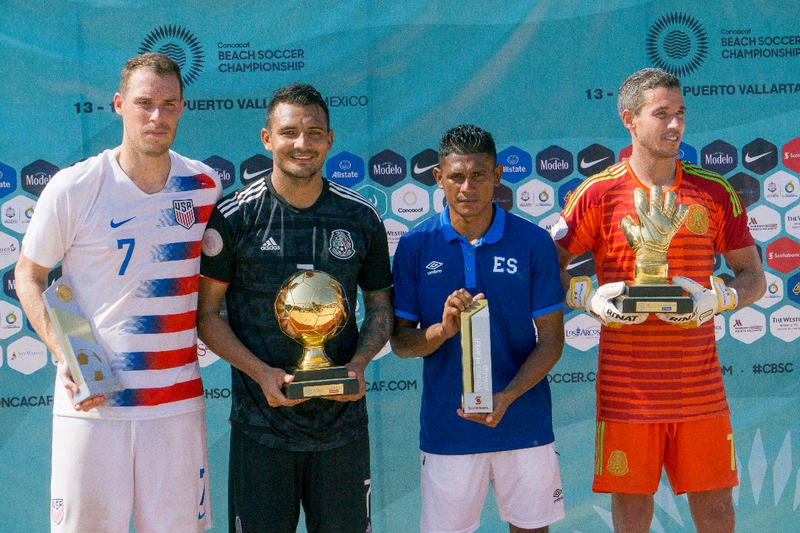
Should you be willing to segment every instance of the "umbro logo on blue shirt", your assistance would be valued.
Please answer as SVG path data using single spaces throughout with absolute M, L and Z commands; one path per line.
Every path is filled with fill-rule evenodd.
M 427 266 L 426 264 L 426 269 L 428 269 L 428 275 L 441 273 L 443 271 L 439 268 L 444 265 L 443 264 L 443 263 L 433 260 L 435 261 L 431 261 Z

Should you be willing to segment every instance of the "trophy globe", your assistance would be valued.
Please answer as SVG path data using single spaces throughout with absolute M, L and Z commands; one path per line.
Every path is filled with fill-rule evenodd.
M 303 355 L 296 369 L 304 371 L 331 368 L 332 363 L 325 353 L 324 344 L 337 335 L 344 329 L 350 313 L 349 304 L 342 285 L 334 278 L 325 272 L 314 270 L 305 270 L 292 275 L 281 287 L 274 303 L 274 310 L 279 326 L 283 333 L 303 346 Z

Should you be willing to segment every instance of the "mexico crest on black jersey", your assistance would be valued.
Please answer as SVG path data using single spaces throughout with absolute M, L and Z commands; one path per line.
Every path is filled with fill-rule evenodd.
M 191 228 L 195 224 L 196 220 L 193 203 L 194 202 L 190 199 L 185 200 L 173 200 L 173 207 L 175 218 L 177 224 L 187 229 Z
M 335 257 L 342 260 L 351 258 L 355 253 L 353 239 L 348 231 L 341 229 L 335 229 L 331 234 L 330 239 L 329 252 Z

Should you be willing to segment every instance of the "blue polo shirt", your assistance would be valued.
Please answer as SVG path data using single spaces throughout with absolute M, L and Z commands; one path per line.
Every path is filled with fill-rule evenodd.
M 420 323 L 423 328 L 441 321 L 445 299 L 455 290 L 465 288 L 473 295 L 483 292 L 489 302 L 491 331 L 492 375 L 494 392 L 503 391 L 537 344 L 533 319 L 562 309 L 563 296 L 555 247 L 548 232 L 521 218 L 506 212 L 495 204 L 493 222 L 486 234 L 474 245 L 452 228 L 447 207 L 439 216 L 429 218 L 400 239 L 393 262 L 395 316 Z M 462 419 L 455 413 L 461 404 L 462 380 L 460 334 L 456 334 L 433 353 L 423 358 L 423 386 L 420 421 L 420 449 L 425 452 L 449 455 L 472 454 L 535 447 L 553 442 L 550 390 L 546 378 L 511 404 L 498 426 L 493 428 Z

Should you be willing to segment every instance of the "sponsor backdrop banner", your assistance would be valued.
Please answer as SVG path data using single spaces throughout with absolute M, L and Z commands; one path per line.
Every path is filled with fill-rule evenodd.
M 59 170 L 117 144 L 121 138 L 121 122 L 110 106 L 124 60 L 141 51 L 162 51 L 183 66 L 187 102 L 174 149 L 217 168 L 228 193 L 261 176 L 273 164 L 258 138 L 272 90 L 293 81 L 311 82 L 327 97 L 336 138 L 324 174 L 366 195 L 384 216 L 392 252 L 401 234 L 443 209 L 432 175 L 438 139 L 446 128 L 468 121 L 493 132 L 506 170 L 496 196 L 500 206 L 548 228 L 570 193 L 587 177 L 625 156 L 630 141 L 616 114 L 617 88 L 628 73 L 645 66 L 659 66 L 681 76 L 688 112 L 683 158 L 725 175 L 742 196 L 766 269 L 769 289 L 756 305 L 716 319 L 721 361 L 732 412 L 740 486 L 733 492 L 741 531 L 788 531 L 796 528 L 800 502 L 799 388 L 800 282 L 800 20 L 794 1 L 749 2 L 635 1 L 586 2 L 376 1 L 163 2 L 86 1 L 76 2 L 0 1 L 0 63 L 6 66 L 0 93 L 4 136 L 0 142 L 0 274 L 0 473 L 5 487 L 0 502 L 0 530 L 8 533 L 48 530 L 51 414 L 54 373 L 52 358 L 29 325 L 15 295 L 13 269 L 28 222 L 44 185 Z M 385 349 L 367 371 L 372 446 L 372 518 L 375 531 L 404 532 L 417 530 L 420 510 L 418 432 L 421 361 L 401 361 Z M 590 493 L 594 443 L 594 387 L 599 326 L 585 314 L 573 312 L 565 316 L 567 348 L 551 375 L 556 442 L 561 459 L 563 492 L 568 517 L 553 531 L 610 532 L 610 498 Z M 228 364 L 200 346 L 207 405 L 215 531 L 225 531 L 230 380 Z M 653 532 L 693 530 L 686 497 L 674 497 L 664 481 L 657 494 Z M 481 531 L 504 532 L 491 496 L 484 512 Z M 577 259 L 573 272 L 595 273 L 590 258 Z M 717 274 L 730 277 L 728 265 L 720 258 Z

